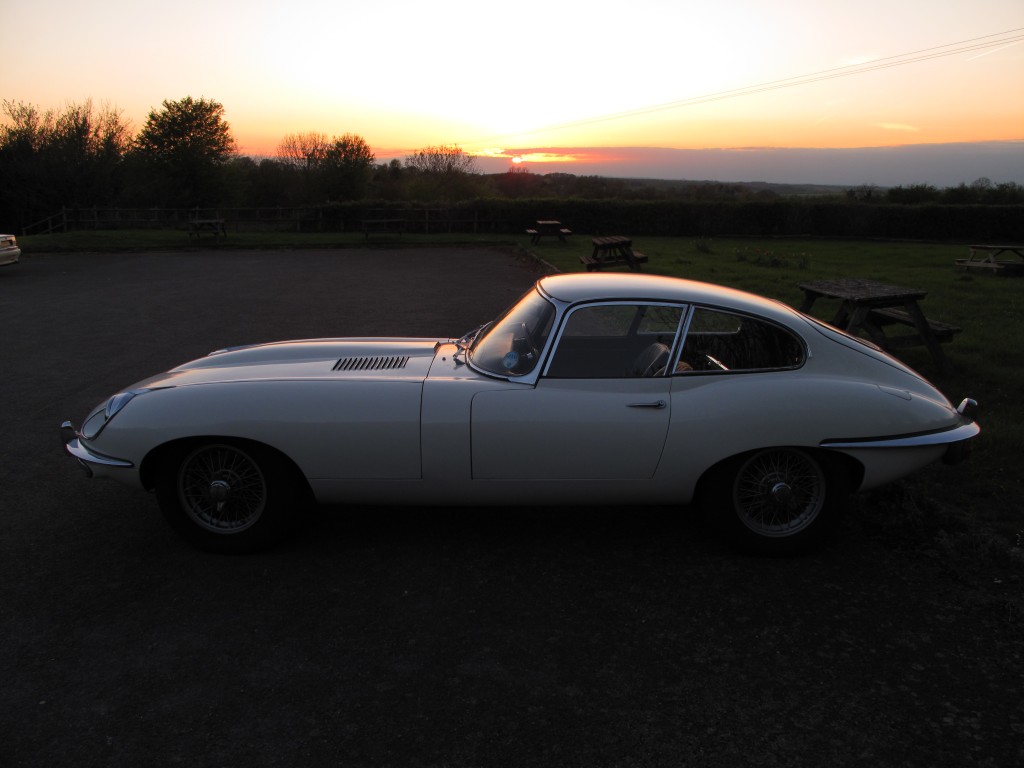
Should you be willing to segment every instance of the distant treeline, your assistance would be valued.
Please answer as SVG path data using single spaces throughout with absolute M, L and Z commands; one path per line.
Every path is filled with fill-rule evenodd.
M 452 230 L 468 226 L 515 232 L 539 218 L 558 218 L 577 232 L 706 236 L 727 235 L 1019 240 L 1024 238 L 1024 186 L 984 179 L 946 189 L 925 185 L 889 188 L 862 186 L 854 188 L 623 179 L 562 173 L 536 174 L 517 167 L 503 174 L 477 174 L 472 158 L 456 147 L 429 147 L 388 163 L 377 163 L 366 142 L 359 136 L 292 135 L 283 139 L 277 158 L 255 158 L 238 155 L 219 103 L 185 98 L 153 111 L 142 130 L 135 135 L 115 110 L 94 111 L 91 104 L 68 105 L 63 112 L 42 112 L 28 104 L 2 102 L 7 122 L 0 125 L 0 229 L 20 234 L 61 212 L 122 208 L 316 211 L 276 217 L 300 221 L 308 214 L 320 228 L 353 229 L 379 209 L 402 211 L 441 209 Z M 89 220 L 73 213 L 65 222 Z

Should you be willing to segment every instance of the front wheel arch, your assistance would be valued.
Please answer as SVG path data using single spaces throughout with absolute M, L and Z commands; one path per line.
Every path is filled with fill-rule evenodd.
M 863 471 L 858 463 L 840 454 L 815 448 L 780 446 L 757 449 L 730 457 L 711 467 L 700 479 L 695 495 L 700 510 L 710 525 L 740 550 L 753 554 L 773 556 L 786 556 L 806 553 L 820 546 L 833 531 L 840 518 L 851 490 L 858 486 Z
M 287 466 L 297 480 L 301 478 L 301 491 L 311 499 L 313 495 L 305 476 L 296 464 L 288 455 L 269 445 L 256 440 L 216 435 L 202 435 L 173 440 L 151 449 L 141 462 L 139 473 L 140 481 L 144 489 L 151 492 L 156 489 L 160 469 L 169 454 L 178 453 L 205 443 L 218 442 L 237 445 L 243 448 L 248 446 L 273 453 L 280 462 Z
M 206 436 L 173 441 L 151 452 L 140 469 L 144 483 L 155 492 L 164 516 L 174 529 L 187 540 L 200 548 L 225 553 L 247 552 L 268 548 L 284 538 L 298 526 L 312 499 L 308 483 L 298 467 L 284 454 L 260 442 L 233 438 Z M 193 513 L 201 508 L 195 504 L 207 504 L 211 500 L 187 502 L 182 494 L 183 467 L 199 454 L 225 452 L 246 464 L 256 477 L 254 493 L 261 498 L 250 521 L 220 528 L 220 521 L 213 525 Z M 208 506 L 209 513 L 217 518 L 212 506 Z M 231 510 L 230 501 L 224 511 Z

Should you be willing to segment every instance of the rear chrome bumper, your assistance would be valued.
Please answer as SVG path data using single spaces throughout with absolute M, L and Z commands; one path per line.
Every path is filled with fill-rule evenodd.
M 95 476 L 97 468 L 116 469 L 131 469 L 134 465 L 129 461 L 106 456 L 90 450 L 82 444 L 78 433 L 70 421 L 64 421 L 60 428 L 61 438 L 66 453 L 76 460 L 87 476 L 91 478 Z

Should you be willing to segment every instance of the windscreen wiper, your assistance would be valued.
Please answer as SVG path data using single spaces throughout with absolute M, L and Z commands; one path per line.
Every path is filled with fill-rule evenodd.
M 459 360 L 459 354 L 466 355 L 473 344 L 479 336 L 492 323 L 488 322 L 468 332 L 458 339 L 453 341 L 457 347 L 457 352 L 453 355 L 453 359 L 458 363 L 464 364 L 466 360 Z

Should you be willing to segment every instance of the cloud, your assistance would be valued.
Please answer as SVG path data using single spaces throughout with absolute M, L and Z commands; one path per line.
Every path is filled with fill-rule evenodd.
M 912 125 L 897 123 L 878 123 L 874 126 L 885 130 L 901 132 L 919 132 L 920 129 Z

